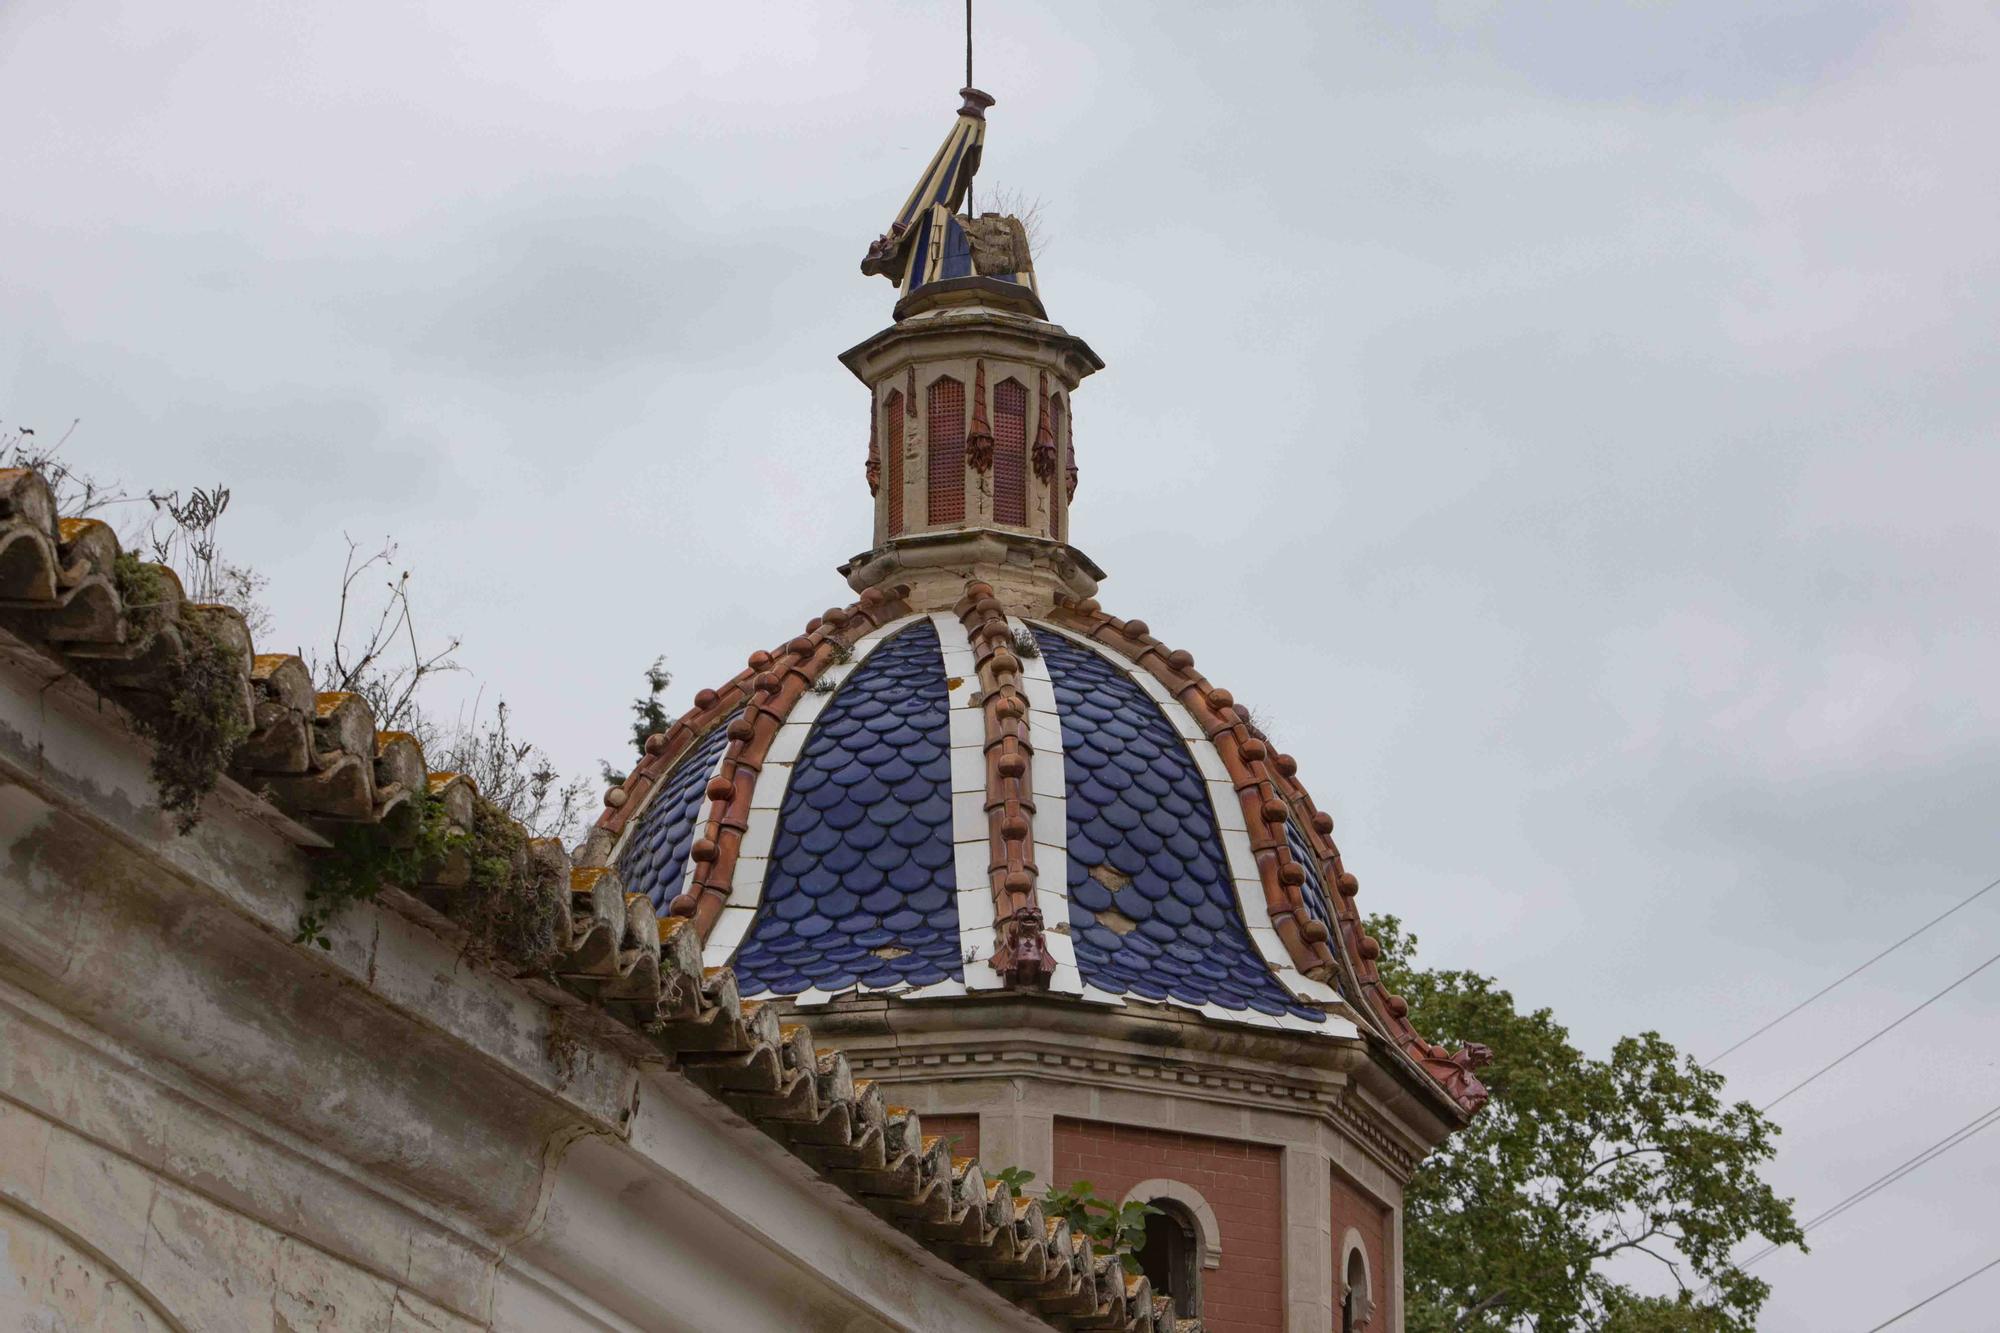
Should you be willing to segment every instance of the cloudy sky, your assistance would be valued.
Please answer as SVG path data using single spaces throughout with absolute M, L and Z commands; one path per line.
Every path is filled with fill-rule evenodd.
M 1433 961 L 1493 972 L 1596 1048 L 1646 1027 L 1711 1053 L 2000 872 L 2000 523 L 1999 17 L 1981 4 L 1064 6 L 984 0 L 977 78 L 997 96 L 982 183 L 1043 201 L 1048 306 L 1110 363 L 1079 395 L 1076 541 L 1108 570 L 1106 607 L 1148 622 L 1269 719 L 1339 831 L 1369 908 L 1403 914 Z M 865 398 L 833 356 L 886 323 L 892 292 L 854 267 L 949 124 L 961 73 L 956 5 L 64 4 L 0 4 L 0 422 L 55 434 L 80 417 L 70 461 L 138 488 L 228 484 L 227 549 L 271 578 L 272 648 L 324 643 L 347 536 L 398 540 L 428 635 L 461 634 L 467 673 L 438 696 L 509 700 L 523 729 L 573 772 L 619 753 L 642 666 L 665 653 L 677 706 L 845 594 L 831 567 L 866 544 Z M 1779 1182 L 1811 1214 L 2000 1100 L 1998 967 L 1785 1104 Z M 1865 1327 L 1999 1254 L 2000 1134 L 1978 1139 L 1815 1234 L 1815 1254 L 1769 1261 L 1771 1330 Z M 1723 1063 L 1737 1093 L 1763 1100 L 2000 949 L 1999 892 Z M 1917 1333 L 1985 1323 L 1997 1273 L 1898 1325 Z

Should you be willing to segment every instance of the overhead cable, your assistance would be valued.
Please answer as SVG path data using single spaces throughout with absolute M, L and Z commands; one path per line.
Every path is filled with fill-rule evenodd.
M 1709 1059 L 1699 1063 L 1712 1066 L 1747 1044 L 1785 1021 L 1844 983 L 1891 954 L 2000 885 L 2000 878 L 1996 878 L 1966 898 L 1903 937 Z
M 1972 1120 L 1822 1211 L 1801 1225 L 1801 1232 L 1809 1232 L 1861 1203 L 1917 1169 L 1970 1139 L 1979 1132 L 2000 1122 L 2000 1105 L 1995 1105 Z M 1732 1266 L 1739 1270 L 1746 1269 L 1785 1247 L 1773 1244 Z
M 1757 1109 L 1761 1112 L 1767 1112 L 1838 1066 L 1957 988 L 2000 960 L 2000 954 L 1996 954 L 1830 1062 Z
M 1993 1268 L 2000 1267 L 2000 1258 L 1996 1258 L 1970 1273 L 1942 1288 L 1867 1331 L 1867 1333 L 1879 1333 L 1897 1323 L 1904 1318 Z

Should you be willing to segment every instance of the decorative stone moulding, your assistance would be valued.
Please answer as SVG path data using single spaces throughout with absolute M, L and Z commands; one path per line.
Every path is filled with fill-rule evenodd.
M 776 652 L 753 654 L 746 669 L 719 690 L 702 690 L 688 713 L 652 739 L 630 777 L 605 793 L 606 809 L 574 859 L 554 840 L 525 838 L 515 875 L 550 876 L 566 887 L 550 925 L 553 966 L 514 983 L 576 1019 L 594 1038 L 664 1062 L 818 1170 L 827 1180 L 964 1272 L 1055 1327 L 1146 1333 L 1199 1333 L 1200 1322 L 1176 1319 L 1171 1301 L 1028 1199 L 1016 1200 L 971 1158 L 953 1158 L 945 1138 L 925 1133 L 916 1112 L 887 1105 L 877 1085 L 856 1078 L 844 1054 L 819 1047 L 804 1025 L 782 1025 L 778 1006 L 744 1001 L 729 969 L 704 967 L 701 939 L 728 881 L 717 873 L 774 730 L 846 644 L 905 613 L 891 591 L 870 588 L 851 608 L 829 610 Z M 398 808 L 427 791 L 454 827 L 472 828 L 477 791 L 459 774 L 428 771 L 412 737 L 378 729 L 366 702 L 352 693 L 314 693 L 304 662 L 287 654 L 257 654 L 239 614 L 186 601 L 170 569 L 150 566 L 155 594 L 144 609 L 126 605 L 114 573 L 121 553 L 114 533 L 98 521 L 60 518 L 46 479 L 30 470 L 0 470 L 0 628 L 13 642 L 87 678 L 113 711 L 157 708 L 196 622 L 230 647 L 238 663 L 246 739 L 231 756 L 229 800 L 257 803 L 303 847 L 327 846 L 322 831 L 372 826 L 389 840 Z M 609 860 L 614 843 L 682 753 L 738 709 L 717 781 L 709 788 L 708 873 L 680 914 L 660 919 L 646 898 L 628 892 Z M 466 867 L 459 857 L 407 901 L 407 910 L 448 937 L 462 929 L 445 911 Z
M 993 467 L 995 442 L 988 415 L 985 360 L 976 360 L 971 422 L 966 441 L 966 463 L 975 472 L 982 475 L 989 473 Z
M 938 610 L 953 607 L 967 580 L 978 577 L 992 584 L 1007 605 L 1024 614 L 1039 615 L 1055 607 L 1058 597 L 1087 597 L 1095 592 L 1105 573 L 1086 554 L 1067 543 L 998 528 L 975 528 L 903 537 L 858 554 L 838 568 L 851 587 L 859 591 L 886 585 L 908 587 L 907 601 L 913 610 Z
M 1032 473 L 1046 486 L 1052 483 L 1055 475 L 1057 450 L 1055 433 L 1051 416 L 1051 401 L 1046 370 L 1039 370 L 1037 428 L 1031 452 Z

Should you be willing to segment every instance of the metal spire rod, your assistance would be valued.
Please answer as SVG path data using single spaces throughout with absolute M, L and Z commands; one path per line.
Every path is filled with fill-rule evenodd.
M 966 0 L 966 70 L 965 87 L 969 89 L 975 86 L 973 78 L 973 53 L 972 0 Z M 976 216 L 973 201 L 972 184 L 968 181 L 965 202 L 966 216 Z

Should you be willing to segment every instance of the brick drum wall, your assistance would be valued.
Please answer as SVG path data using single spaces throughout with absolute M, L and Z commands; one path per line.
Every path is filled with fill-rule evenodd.
M 1165 1131 L 1058 1118 L 1054 1131 L 1054 1175 L 1058 1188 L 1087 1178 L 1105 1198 L 1120 1199 L 1133 1186 L 1152 1177 L 1182 1180 L 1203 1196 L 1215 1213 L 1222 1235 L 1222 1265 L 1202 1272 L 1203 1318 L 1212 1333 L 1272 1333 L 1283 1328 L 1282 1215 L 1280 1153 L 1277 1148 Z
M 925 1136 L 938 1135 L 953 1141 L 951 1152 L 956 1157 L 978 1157 L 980 1148 L 980 1123 L 977 1114 L 959 1115 L 936 1115 L 924 1114 L 921 1119 L 922 1132 Z M 992 1171 L 1005 1164 L 1001 1163 L 982 1164 Z
M 1391 1250 L 1390 1219 L 1388 1210 L 1348 1181 L 1337 1170 L 1332 1173 L 1331 1211 L 1336 1289 L 1334 1305 L 1337 1313 L 1346 1275 L 1341 1269 L 1343 1239 L 1350 1227 L 1359 1231 L 1365 1244 L 1375 1315 L 1369 1327 L 1372 1333 L 1393 1327 L 1387 1296 L 1387 1287 Z

